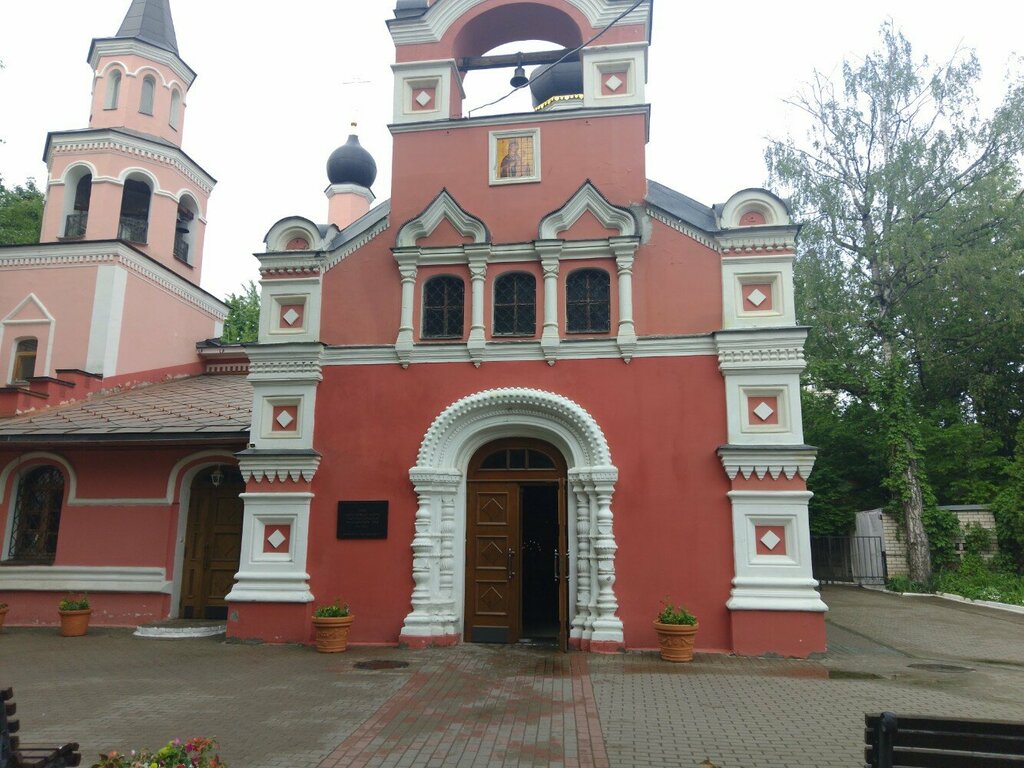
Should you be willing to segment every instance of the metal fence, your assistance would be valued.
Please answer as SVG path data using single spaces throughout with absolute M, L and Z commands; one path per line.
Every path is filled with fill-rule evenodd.
M 823 583 L 839 583 L 884 584 L 887 577 L 887 570 L 881 537 L 869 536 L 818 536 L 811 538 L 811 550 L 813 574 L 814 578 Z

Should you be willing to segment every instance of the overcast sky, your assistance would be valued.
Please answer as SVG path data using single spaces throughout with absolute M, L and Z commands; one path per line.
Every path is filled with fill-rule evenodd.
M 347 136 L 349 122 L 358 119 L 361 141 L 377 160 L 379 173 L 373 190 L 381 202 L 389 197 L 391 184 L 392 44 L 385 25 L 395 0 L 292 0 L 286 3 L 257 3 L 238 0 L 170 0 L 181 56 L 199 75 L 188 95 L 183 149 L 218 180 L 210 205 L 202 285 L 217 296 L 239 291 L 245 281 L 259 278 L 254 253 L 274 221 L 295 213 L 323 222 L 327 216 L 325 159 Z M 977 0 L 972 3 L 864 0 L 852 3 L 814 1 L 701 3 L 678 0 L 656 0 L 647 97 L 653 106 L 647 175 L 707 204 L 725 201 L 736 190 L 765 183 L 763 153 L 767 136 L 781 137 L 799 125 L 785 103 L 816 70 L 835 75 L 844 58 L 858 58 L 877 44 L 880 24 L 891 18 L 922 54 L 945 61 L 959 45 L 977 50 L 983 66 L 983 101 L 994 105 L 1004 90 L 1007 71 L 1020 71 L 1014 53 L 1024 54 L 1024 3 Z M 0 174 L 9 186 L 33 176 L 42 187 L 47 172 L 41 158 L 47 131 L 87 127 L 92 73 L 85 60 L 91 38 L 115 35 L 130 0 L 4 0 L 0 40 L 0 140 Z M 468 108 L 500 96 L 510 72 L 489 83 L 480 72 L 466 79 Z M 529 102 L 510 100 L 491 112 L 524 111 Z

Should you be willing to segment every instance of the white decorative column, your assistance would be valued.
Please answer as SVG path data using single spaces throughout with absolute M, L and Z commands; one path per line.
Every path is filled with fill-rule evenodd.
M 576 564 L 576 611 L 571 623 L 570 638 L 574 641 L 581 643 L 584 637 L 589 640 L 592 629 L 591 598 L 592 571 L 591 546 L 592 534 L 590 500 L 583 481 L 577 477 L 571 479 L 571 487 L 576 503 L 576 533 L 577 541 Z
M 413 253 L 396 253 L 395 257 L 399 264 L 402 291 L 401 298 L 401 309 L 399 330 L 396 342 L 396 353 L 403 368 L 407 368 L 411 361 L 412 352 L 414 347 L 414 331 L 413 320 L 415 293 L 418 269 L 416 263 L 419 254 Z
M 467 345 L 471 360 L 476 367 L 480 367 L 482 362 L 486 345 L 484 319 L 484 306 L 487 264 L 487 256 L 491 247 L 485 245 L 471 245 L 464 247 L 467 253 L 471 280 L 471 325 Z
M 462 476 L 459 472 L 416 467 L 410 473 L 418 499 L 413 542 L 413 575 L 412 610 L 405 620 L 400 637 L 402 644 L 412 647 L 424 647 L 428 645 L 449 645 L 458 642 L 457 628 L 458 610 L 455 604 L 455 501 Z
M 560 341 L 559 312 L 559 288 L 558 283 L 560 255 L 564 241 L 556 241 L 538 241 L 535 245 L 541 257 L 544 285 L 544 311 L 541 344 L 544 356 L 549 365 L 555 365 Z
M 629 363 L 637 347 L 637 337 L 633 317 L 633 276 L 632 272 L 636 251 L 640 241 L 636 238 L 610 238 L 610 244 L 616 260 L 618 281 L 619 316 L 617 342 L 623 361 Z

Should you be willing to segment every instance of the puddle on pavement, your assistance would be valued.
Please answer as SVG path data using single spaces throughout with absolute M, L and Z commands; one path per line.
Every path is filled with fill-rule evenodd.
M 883 676 L 875 673 L 854 671 L 834 669 L 828 671 L 828 678 L 831 680 L 880 680 L 885 678 Z
M 971 668 L 954 665 L 935 663 L 915 663 L 907 665 L 910 668 L 926 671 L 945 673 L 962 673 L 975 671 Z
M 373 670 L 371 671 L 402 669 L 409 667 L 409 662 L 393 660 L 383 660 L 377 659 L 357 662 L 353 664 L 354 668 L 362 670 Z

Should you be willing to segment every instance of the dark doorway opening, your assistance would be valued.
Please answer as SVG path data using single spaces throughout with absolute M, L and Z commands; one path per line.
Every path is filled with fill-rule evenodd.
M 561 579 L 559 565 L 558 484 L 523 485 L 521 489 L 522 538 L 522 624 L 521 639 L 554 643 L 558 640 L 560 628 L 559 611 L 559 590 Z

